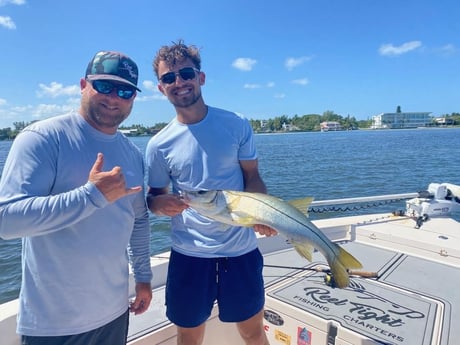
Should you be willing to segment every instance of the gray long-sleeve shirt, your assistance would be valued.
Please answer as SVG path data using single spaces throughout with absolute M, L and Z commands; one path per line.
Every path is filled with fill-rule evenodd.
M 18 334 L 49 336 L 81 333 L 101 326 L 113 320 L 128 309 L 128 293 L 129 247 L 136 282 L 149 282 L 152 277 L 150 266 L 150 230 L 146 205 L 143 192 L 124 197 L 110 204 L 96 187 L 87 181 L 98 152 L 104 153 L 104 171 L 109 171 L 115 166 L 121 166 L 128 188 L 144 184 L 144 166 L 142 154 L 136 146 L 120 133 L 106 135 L 94 129 L 77 113 L 73 113 L 35 123 L 27 128 L 15 139 L 8 156 L 0 182 L 0 237 L 7 239 L 23 237 L 22 260 L 22 282 L 20 296 L 20 312 L 18 320 Z

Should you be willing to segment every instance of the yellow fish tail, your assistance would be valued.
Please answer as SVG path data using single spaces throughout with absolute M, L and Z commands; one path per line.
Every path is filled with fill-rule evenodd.
M 349 278 L 348 269 L 352 268 L 357 269 L 362 268 L 362 264 L 354 257 L 344 249 L 338 245 L 338 251 L 339 253 L 333 260 L 330 264 L 330 268 L 336 286 L 340 288 L 346 288 L 349 284 Z
M 361 263 L 352 255 L 344 249 L 343 248 L 339 246 L 339 255 L 337 256 L 338 260 L 342 263 L 342 265 L 348 269 L 359 269 L 363 267 Z

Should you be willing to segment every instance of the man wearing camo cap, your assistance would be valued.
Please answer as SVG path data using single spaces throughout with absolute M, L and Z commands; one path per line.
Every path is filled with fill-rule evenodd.
M 138 69 L 133 60 L 119 52 L 102 51 L 96 54 L 88 65 L 84 78 L 80 79 L 81 101 L 80 110 L 31 124 L 15 139 L 8 156 L 0 182 L 0 237 L 7 239 L 22 238 L 22 280 L 17 331 L 22 336 L 22 345 L 50 344 L 54 345 L 91 344 L 126 345 L 129 313 L 139 314 L 147 309 L 151 301 L 150 230 L 144 195 L 144 171 L 143 156 L 139 149 L 118 130 L 118 126 L 129 116 L 137 93 Z M 129 256 L 128 245 L 136 283 L 136 298 L 130 306 L 128 300 Z

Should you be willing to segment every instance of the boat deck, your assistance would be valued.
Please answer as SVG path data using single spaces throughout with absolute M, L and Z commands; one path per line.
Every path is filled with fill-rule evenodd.
M 377 272 L 378 279 L 352 277 L 350 286 L 345 289 L 334 288 L 324 283 L 325 273 L 313 270 L 328 265 L 320 253 L 315 253 L 311 263 L 300 257 L 282 237 L 260 238 L 260 247 L 265 259 L 264 277 L 267 295 L 265 317 L 265 327 L 272 343 L 293 344 L 334 344 L 338 345 L 355 344 L 386 344 L 437 345 L 460 344 L 460 295 L 457 290 L 460 279 L 460 224 L 448 218 L 435 218 L 428 221 L 419 229 L 415 229 L 415 221 L 404 217 L 394 217 L 390 215 L 370 215 L 314 221 L 331 239 L 343 242 L 342 246 L 360 260 L 364 265 L 363 270 Z M 164 318 L 164 286 L 154 290 L 154 300 L 148 313 L 132 318 L 130 336 L 132 343 L 143 344 L 141 335 L 150 333 L 145 340 L 145 345 L 153 340 L 151 333 L 153 329 L 162 330 L 162 337 L 155 340 L 154 344 L 175 344 L 174 327 Z M 242 344 L 234 328 L 228 332 L 234 325 L 222 325 L 218 320 L 216 307 L 208 324 L 205 344 Z
M 328 265 L 321 253 L 315 252 L 311 263 L 299 256 L 281 235 L 269 238 L 259 237 L 259 247 L 265 259 L 264 277 L 266 289 L 265 329 L 272 344 L 296 345 L 354 345 L 363 344 L 446 345 L 460 344 L 460 295 L 457 290 L 460 282 L 460 223 L 450 218 L 431 218 L 416 230 L 414 220 L 406 217 L 394 217 L 390 213 L 319 220 L 314 222 L 329 238 L 340 243 L 348 251 L 362 262 L 364 271 L 378 272 L 378 278 L 364 278 L 352 275 L 350 286 L 344 289 L 335 288 L 325 283 L 325 274 L 314 269 Z M 159 344 L 166 345 L 176 345 L 176 328 L 165 318 L 164 291 L 168 259 L 166 253 L 151 259 L 154 274 L 153 287 L 153 300 L 147 313 L 130 317 L 129 345 Z M 208 321 L 204 344 L 234 345 L 243 344 L 234 325 L 221 323 L 218 319 L 217 305 Z M 17 300 L 3 304 L 0 327 L 3 345 L 20 345 L 18 336 L 13 335 L 17 308 Z M 134 285 L 131 281 L 132 295 L 134 295 Z

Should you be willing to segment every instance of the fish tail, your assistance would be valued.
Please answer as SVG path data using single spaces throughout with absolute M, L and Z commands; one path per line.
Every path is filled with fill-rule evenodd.
M 292 244 L 295 249 L 299 255 L 305 258 L 309 261 L 311 262 L 312 260 L 312 254 L 314 249 L 313 246 L 307 243 L 304 243 L 291 241 Z
M 339 252 L 338 256 L 337 254 L 338 259 L 343 265 L 345 267 L 348 269 L 359 269 L 363 267 L 361 263 L 352 255 L 344 249 L 342 247 L 338 246 Z
M 357 269 L 362 268 L 362 264 L 354 257 L 344 249 L 337 245 L 338 254 L 334 258 L 330 264 L 330 268 L 336 286 L 340 288 L 346 288 L 349 284 L 349 278 L 348 269 Z

